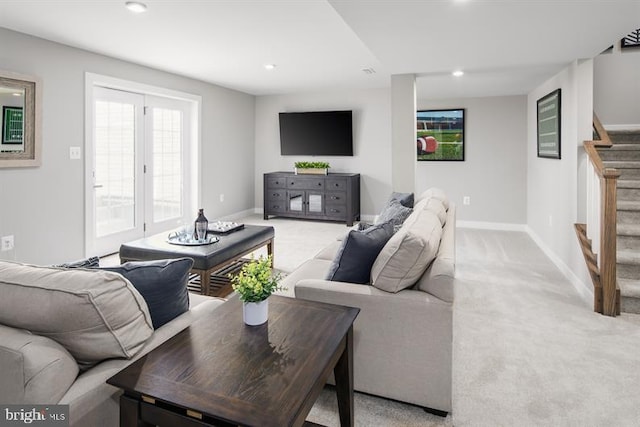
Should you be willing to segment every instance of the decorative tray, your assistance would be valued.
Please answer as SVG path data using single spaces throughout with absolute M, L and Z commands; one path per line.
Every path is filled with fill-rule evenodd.
M 208 231 L 217 234 L 224 234 L 239 230 L 244 228 L 244 224 L 240 224 L 233 222 L 216 221 L 218 222 L 213 222 L 208 224 Z
M 186 238 L 177 232 L 171 232 L 168 236 L 166 241 L 171 244 L 177 245 L 188 246 L 199 246 L 212 244 L 218 242 L 219 238 L 216 236 L 212 236 L 208 235 L 204 241 L 200 241 L 191 237 Z

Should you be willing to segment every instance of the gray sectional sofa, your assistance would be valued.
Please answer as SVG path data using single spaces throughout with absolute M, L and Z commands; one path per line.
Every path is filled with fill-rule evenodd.
M 113 271 L 32 266 L 0 260 L 0 373 L 0 404 L 69 404 L 71 426 L 118 426 L 120 390 L 105 383 L 107 379 L 219 306 L 224 300 L 190 294 L 188 310 L 155 329 L 154 304 L 120 274 Z M 354 381 L 356 390 L 447 412 L 451 410 L 452 316 L 455 264 L 455 208 L 441 190 L 431 189 L 419 196 L 412 212 L 376 255 L 371 270 L 370 285 L 325 280 L 344 244 L 338 240 L 286 277 L 282 284 L 295 292 L 295 297 L 361 308 L 361 312 L 354 326 Z M 394 229 L 384 224 L 381 230 Z M 186 272 L 190 265 L 180 267 Z
M 192 294 L 188 295 L 190 309 L 154 330 L 149 309 L 143 298 L 123 276 L 115 272 L 43 267 L 0 261 L 0 373 L 0 404 L 69 404 L 70 426 L 119 426 L 119 389 L 105 383 L 107 379 L 173 336 L 201 317 L 216 309 L 225 300 Z
M 452 386 L 452 318 L 455 276 L 455 245 L 456 209 L 441 189 L 430 189 L 417 198 L 412 213 L 386 244 L 373 263 L 369 285 L 325 280 L 344 242 L 337 241 L 303 264 L 284 279 L 283 285 L 294 290 L 296 298 L 300 298 L 361 308 L 360 314 L 354 323 L 354 384 L 356 390 L 421 406 L 438 411 L 451 412 Z

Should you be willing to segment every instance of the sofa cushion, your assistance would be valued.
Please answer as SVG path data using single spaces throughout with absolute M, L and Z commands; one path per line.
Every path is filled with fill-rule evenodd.
M 393 234 L 393 225 L 389 222 L 382 224 L 373 226 L 361 231 L 350 231 L 339 249 L 326 276 L 326 280 L 365 284 L 369 283 L 370 279 L 371 268 L 380 251 Z
M 129 358 L 136 354 L 153 333 L 153 327 L 146 303 L 138 291 L 121 275 L 113 272 L 82 269 L 66 269 L 50 267 L 43 267 L 0 261 L 0 324 L 29 330 L 36 334 L 51 338 L 67 349 L 83 369 L 105 359 L 119 357 Z
M 441 189 L 433 187 L 427 190 L 422 193 L 416 200 L 419 201 L 426 199 L 433 198 L 441 200 L 447 211 L 449 208 L 449 200 L 445 192 Z
M 377 288 L 389 292 L 397 292 L 415 284 L 435 257 L 438 249 L 442 231 L 442 227 L 434 212 L 423 210 L 408 218 L 400 229 L 386 244 L 374 262 L 371 272 L 371 283 Z
M 337 252 L 342 244 L 342 239 L 332 242 L 317 253 L 314 258 L 332 261 L 334 259 Z M 345 236 L 346 237 L 349 233 L 346 233 Z
M 0 400 L 4 404 L 53 404 L 57 403 L 74 382 L 79 371 L 77 363 L 69 353 L 60 344 L 46 337 L 35 335 L 28 331 L 0 325 L 0 391 Z
M 425 201 L 424 209 L 432 212 L 436 215 L 440 222 L 443 227 L 446 222 L 447 212 L 445 207 L 442 201 L 434 198 L 433 198 L 423 200 Z
M 148 307 L 154 328 L 156 329 L 183 313 L 189 310 L 188 283 L 189 273 L 193 265 L 193 260 L 189 258 L 148 261 L 138 261 L 128 262 L 118 266 L 108 267 L 102 267 L 101 270 L 116 272 L 128 279 L 143 297 Z
M 444 301 L 449 302 L 454 301 L 455 255 L 455 206 L 451 205 L 447 213 L 447 223 L 443 229 L 441 240 L 436 259 L 428 268 L 416 284 L 415 289 L 431 294 Z
M 412 212 L 412 208 L 408 208 L 404 206 L 397 200 L 394 199 L 389 201 L 376 220 L 374 225 L 382 224 L 390 221 L 396 230 L 400 228 L 405 220 Z

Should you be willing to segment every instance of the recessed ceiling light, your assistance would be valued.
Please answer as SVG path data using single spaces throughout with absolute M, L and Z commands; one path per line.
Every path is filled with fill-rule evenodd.
M 264 67 L 267 70 L 274 70 L 276 68 L 276 64 L 265 64 Z
M 461 70 L 456 70 L 452 72 L 452 75 L 456 77 L 460 77 L 464 75 L 464 72 Z
M 132 1 L 127 1 L 125 4 L 126 8 L 132 12 L 137 13 L 141 13 L 146 12 L 147 8 L 146 4 L 140 2 Z
M 16 92 L 12 93 L 12 95 L 18 97 L 22 96 L 22 93 L 21 93 Z

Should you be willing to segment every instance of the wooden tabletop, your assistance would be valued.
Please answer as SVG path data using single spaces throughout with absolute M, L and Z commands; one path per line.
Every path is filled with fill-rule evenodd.
M 142 395 L 213 418 L 238 425 L 257 426 L 278 426 L 301 425 L 337 361 L 341 357 L 347 335 L 360 309 L 275 296 L 269 299 L 269 321 L 262 326 L 252 327 L 244 325 L 242 318 L 242 306 L 237 297 L 232 298 L 206 317 L 202 318 L 174 337 L 108 380 L 109 384 L 124 389 L 127 395 L 137 397 Z

